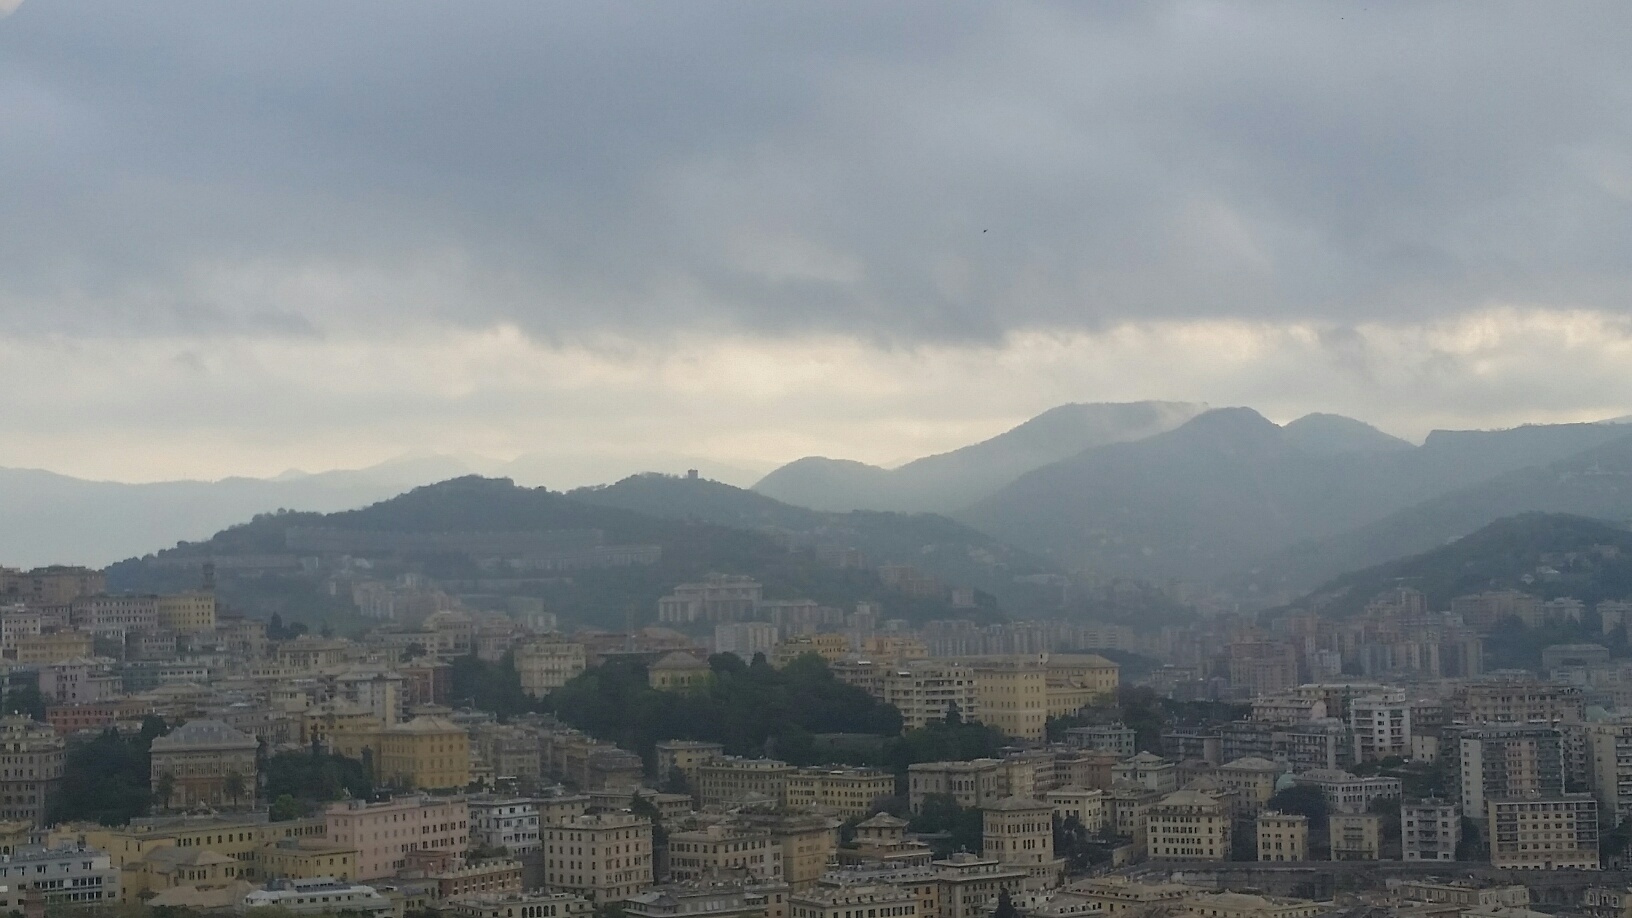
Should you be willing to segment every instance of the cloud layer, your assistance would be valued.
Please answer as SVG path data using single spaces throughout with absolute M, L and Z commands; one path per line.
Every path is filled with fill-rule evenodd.
M 1632 11 L 1619 4 L 835 3 L 818 5 L 355 2 L 98 4 L 37 0 L 0 23 L 0 347 L 8 389 L 31 397 L 0 409 L 12 439 L 0 461 L 122 475 L 209 474 L 367 461 L 409 448 L 652 452 L 656 443 L 754 465 L 820 451 L 881 461 L 958 446 L 1060 401 L 1158 397 L 1255 404 L 1274 414 L 1343 409 L 1408 435 L 1442 423 L 1483 425 L 1628 413 L 1632 399 L 1613 368 L 1625 357 L 1632 276 L 1632 65 L 1623 49 Z M 120 442 L 118 461 L 80 444 Z

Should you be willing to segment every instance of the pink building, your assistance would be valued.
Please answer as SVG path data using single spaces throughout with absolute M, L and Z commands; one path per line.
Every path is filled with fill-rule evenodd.
M 333 804 L 325 812 L 327 841 L 331 844 L 352 846 L 358 850 L 356 880 L 367 880 L 393 876 L 405 867 L 410 851 L 443 850 L 463 853 L 469 845 L 468 809 L 464 797 L 438 797 L 411 795 L 380 803 L 371 803 L 355 800 Z

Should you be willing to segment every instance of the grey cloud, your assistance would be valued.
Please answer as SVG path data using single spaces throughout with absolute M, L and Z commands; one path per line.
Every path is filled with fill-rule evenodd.
M 1632 207 L 1623 152 L 1632 140 L 1632 64 L 1623 51 L 1632 11 L 1619 4 L 1119 4 L 836 3 L 819 5 L 326 2 L 116 4 L 39 0 L 0 23 L 0 123 L 0 331 L 312 335 L 340 325 L 389 329 L 392 322 L 516 323 L 540 337 L 700 328 L 787 334 L 832 330 L 894 343 L 991 338 L 1016 327 L 1089 328 L 1136 317 L 1419 321 L 1499 300 L 1621 310 L 1632 287 Z M 311 276 L 338 288 L 331 301 L 207 280 L 240 269 L 250 277 Z

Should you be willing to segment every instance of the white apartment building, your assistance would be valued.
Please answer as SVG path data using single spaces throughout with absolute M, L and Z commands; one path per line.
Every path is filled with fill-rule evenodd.
M 1405 699 L 1403 693 L 1385 693 L 1354 699 L 1351 703 L 1351 726 L 1357 762 L 1377 761 L 1392 756 L 1407 757 L 1411 756 L 1411 706 Z
M 540 815 L 537 801 L 527 798 L 506 798 L 502 799 L 474 799 L 468 802 L 472 842 L 488 847 L 504 847 L 512 856 L 538 851 L 540 844 Z
M 1401 807 L 1401 825 L 1402 857 L 1403 861 L 1456 861 L 1456 849 L 1460 840 L 1460 813 L 1457 807 L 1448 801 L 1430 799 L 1403 803 Z

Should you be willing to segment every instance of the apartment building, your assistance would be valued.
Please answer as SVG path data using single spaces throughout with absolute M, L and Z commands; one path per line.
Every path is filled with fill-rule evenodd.
M 66 743 L 56 731 L 25 716 L 15 715 L 0 718 L 0 820 L 41 825 L 48 801 L 61 785 Z
M 749 759 L 726 756 L 703 762 L 696 766 L 695 792 L 700 805 L 727 805 L 740 802 L 752 796 L 760 796 L 780 805 L 786 802 L 788 778 L 796 770 L 788 763 L 772 759 Z
M 1399 779 L 1378 776 L 1360 777 L 1346 771 L 1321 769 L 1293 775 L 1295 784 L 1315 786 L 1320 789 L 1327 802 L 1329 810 L 1336 813 L 1366 813 L 1376 799 L 1397 798 L 1402 796 L 1402 783 Z
M 464 790 L 470 783 L 470 756 L 468 735 L 464 728 L 441 716 L 418 716 L 407 722 L 388 727 L 377 734 L 375 760 L 378 780 L 409 790 L 432 789 Z
M 150 751 L 150 782 L 155 797 L 165 808 L 186 809 L 199 805 L 220 809 L 253 806 L 256 796 L 259 744 L 254 738 L 218 720 L 202 719 L 190 721 L 166 735 L 153 739 Z
M 1130 757 L 1136 753 L 1136 732 L 1118 721 L 1117 723 L 1068 728 L 1065 734 L 1065 742 L 1073 746 L 1088 750 L 1108 752 L 1124 757 Z
M 157 596 L 156 612 L 157 624 L 160 629 L 180 634 L 207 634 L 215 630 L 217 623 L 217 607 L 213 592 L 201 591 Z
M 54 847 L 22 846 L 0 861 L 0 909 L 21 914 L 42 905 L 54 911 L 60 908 L 110 906 L 121 899 L 121 872 L 105 851 L 79 844 L 64 842 Z
M 1330 856 L 1333 861 L 1376 860 L 1380 859 L 1382 831 L 1382 818 L 1379 814 L 1361 813 L 1330 813 L 1328 817 Z
M 1162 793 L 1169 793 L 1178 789 L 1178 769 L 1175 763 L 1148 752 L 1141 752 L 1111 767 L 1112 780 L 1134 783 Z
M 781 881 L 784 876 L 782 849 L 769 830 L 738 823 L 717 823 L 700 829 L 672 832 L 669 838 L 669 869 L 671 878 L 677 881 L 701 880 L 708 877 L 740 873 L 758 882 Z
M 913 813 L 921 812 L 925 800 L 932 795 L 950 796 L 961 808 L 983 808 L 1002 798 L 1011 796 L 1030 797 L 1035 793 L 1036 768 L 1033 762 L 1021 760 L 977 759 L 969 761 L 914 763 L 908 770 L 909 807 Z
M 779 640 L 779 631 L 776 625 L 769 622 L 735 622 L 716 624 L 714 632 L 714 652 L 733 654 L 745 662 L 750 662 L 757 654 L 764 654 L 768 660 Z
M 331 843 L 357 849 L 357 878 L 365 880 L 391 876 L 405 867 L 410 853 L 420 851 L 465 851 L 470 841 L 469 811 L 465 798 L 410 795 L 378 803 L 351 800 L 330 805 L 324 812 L 327 840 Z
M 492 895 L 467 896 L 438 903 L 438 910 L 457 918 L 590 918 L 594 913 L 594 905 L 581 897 L 563 893 L 526 892 Z
M 1053 809 L 1054 814 L 1062 821 L 1073 819 L 1090 832 L 1097 832 L 1106 827 L 1108 815 L 1106 791 L 1072 786 L 1065 786 L 1048 791 L 1041 796 Z
M 1451 721 L 1456 724 L 1471 725 L 1512 723 L 1519 724 L 1556 724 L 1562 722 L 1579 722 L 1584 720 L 1585 702 L 1581 690 L 1574 686 L 1542 683 L 1527 679 L 1479 682 L 1461 685 L 1453 692 L 1450 704 Z
M 1460 812 L 1453 802 L 1435 799 L 1402 802 L 1401 824 L 1402 860 L 1407 861 L 1456 861 L 1456 850 L 1460 840 Z
M 883 883 L 862 883 L 813 888 L 792 894 L 789 899 L 789 913 L 792 918 L 850 918 L 862 914 L 870 914 L 879 918 L 920 918 L 919 899 L 911 890 L 898 885 Z
M 658 600 L 658 620 L 663 623 L 730 622 L 742 621 L 754 618 L 758 605 L 763 598 L 763 586 L 750 577 L 713 574 L 704 582 L 676 585 L 671 594 Z
M 1509 869 L 1547 870 L 1561 869 L 1596 870 L 1600 868 L 1598 806 L 1591 794 L 1564 794 L 1551 798 L 1485 799 L 1491 862 L 1494 867 Z
M 158 612 L 159 598 L 155 595 L 104 594 L 78 597 L 69 604 L 69 623 L 76 629 L 89 632 L 98 637 L 122 640 L 130 633 L 155 631 L 159 626 Z
M 1146 849 L 1150 858 L 1164 860 L 1227 860 L 1231 850 L 1231 815 L 1227 806 L 1211 796 L 1193 790 L 1182 790 L 1168 795 L 1145 810 Z
M 472 843 L 490 848 L 505 848 L 513 855 L 522 855 L 537 851 L 540 845 L 540 820 L 538 802 L 529 798 L 472 798 L 467 802 Z
M 543 697 L 585 671 L 587 667 L 586 647 L 581 643 L 561 641 L 540 640 L 523 643 L 514 650 L 514 663 L 524 691 L 535 698 Z
M 1632 816 L 1632 718 L 1619 718 L 1613 721 L 1587 724 L 1585 728 L 1589 751 L 1589 766 L 1593 793 L 1599 803 L 1604 824 L 1612 827 Z
M 679 771 L 694 788 L 698 782 L 698 766 L 723 757 L 723 745 L 719 743 L 687 740 L 665 740 L 655 744 L 656 777 L 659 782 L 667 781 L 672 772 Z
M 831 768 L 798 768 L 789 773 L 786 780 L 786 805 L 791 808 L 809 809 L 846 818 L 868 816 L 877 800 L 895 795 L 895 779 L 893 774 L 878 769 L 835 767 Z
M 1262 862 L 1303 861 L 1308 858 L 1308 817 L 1301 814 L 1289 814 L 1266 810 L 1258 814 L 1256 820 L 1257 859 Z
M 1376 761 L 1393 756 L 1408 758 L 1411 754 L 1411 706 L 1401 693 L 1386 693 L 1357 698 L 1350 702 L 1350 726 L 1353 736 L 1356 762 Z
M 1235 811 L 1240 815 L 1249 817 L 1257 814 L 1276 792 L 1277 782 L 1286 771 L 1284 767 L 1270 760 L 1254 757 L 1247 757 L 1227 763 L 1214 771 L 1213 776 L 1225 789 L 1235 794 Z
M 626 813 L 602 812 L 541 828 L 545 884 L 552 890 L 580 896 L 598 905 L 619 902 L 634 896 L 653 883 L 652 823 L 645 818 Z
M 327 832 L 324 818 L 308 818 L 270 823 L 266 812 L 135 818 L 128 825 L 109 827 L 86 824 L 70 824 L 53 828 L 49 838 L 50 844 L 79 843 L 107 852 L 117 869 L 142 862 L 155 852 L 168 849 L 185 850 L 210 850 L 251 866 L 251 873 L 263 848 L 287 840 L 322 840 Z
M 973 670 L 965 664 L 940 660 L 917 660 L 897 665 L 879 667 L 875 697 L 894 706 L 901 712 L 904 730 L 922 728 L 933 722 L 943 721 L 954 711 L 965 721 L 981 721 L 981 715 Z
M 1000 800 L 983 809 L 983 857 L 997 860 L 1003 867 L 1026 871 L 1032 879 L 1046 886 L 1056 886 L 1063 877 L 1064 867 L 1063 859 L 1055 857 L 1053 842 L 1053 808 L 1050 803 L 1032 798 L 1011 796 Z
M 1231 686 L 1239 690 L 1248 698 L 1277 693 L 1298 686 L 1298 670 L 1296 649 L 1285 642 L 1261 640 L 1236 641 L 1228 646 L 1229 679 Z
M 1556 728 L 1543 725 L 1494 725 L 1461 730 L 1459 745 L 1459 804 L 1462 812 L 1482 819 L 1487 799 L 1514 799 L 1530 797 L 1558 797 L 1566 791 L 1561 734 Z

